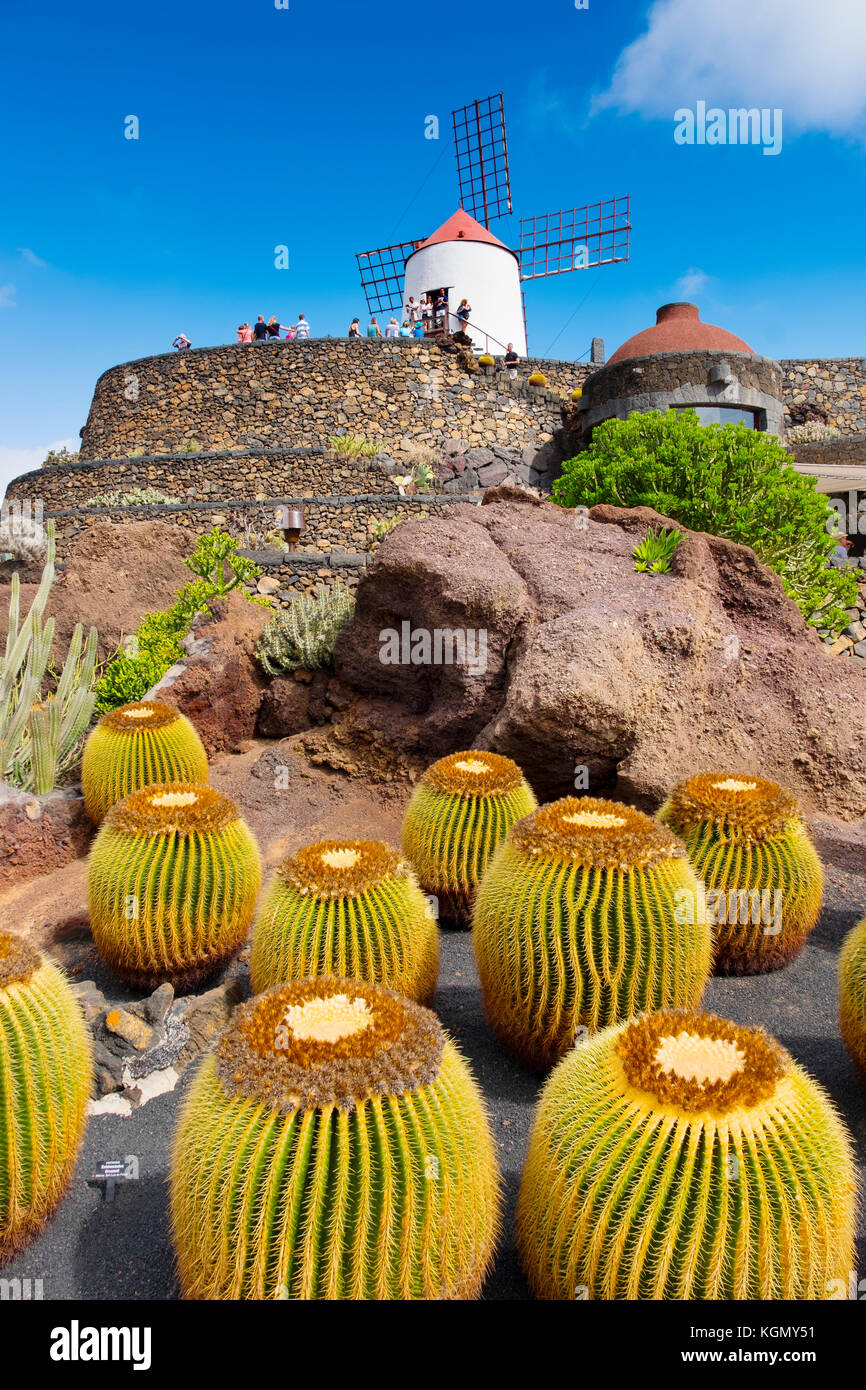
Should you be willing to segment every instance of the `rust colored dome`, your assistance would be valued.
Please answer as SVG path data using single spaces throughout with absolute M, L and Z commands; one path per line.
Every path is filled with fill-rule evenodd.
M 685 302 L 677 302 L 664 305 L 657 310 L 656 323 L 627 340 L 608 360 L 607 365 L 629 359 L 668 351 L 713 350 L 753 353 L 753 349 L 741 339 L 719 327 L 701 322 L 697 305 Z

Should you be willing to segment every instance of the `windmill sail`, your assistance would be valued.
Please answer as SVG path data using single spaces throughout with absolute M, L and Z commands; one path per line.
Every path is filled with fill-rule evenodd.
M 522 281 L 628 260 L 630 245 L 630 195 L 577 208 L 521 219 L 519 256 Z
M 460 204 L 471 216 L 488 228 L 491 220 L 510 214 L 512 207 L 503 97 L 500 93 L 473 102 L 452 112 Z
M 403 306 L 403 289 L 406 260 L 421 243 L 422 239 L 401 243 L 356 254 L 363 290 L 371 315 L 390 312 Z

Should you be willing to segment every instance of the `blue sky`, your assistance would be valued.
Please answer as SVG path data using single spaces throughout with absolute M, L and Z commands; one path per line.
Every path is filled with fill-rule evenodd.
M 497 235 L 516 245 L 519 217 L 632 194 L 631 262 L 528 284 L 530 352 L 572 359 L 586 355 L 592 335 L 604 336 L 609 353 L 671 298 L 693 298 L 709 322 L 721 323 L 771 357 L 866 354 L 866 283 L 863 273 L 866 29 L 859 0 L 731 0 L 719 7 L 702 0 L 591 0 L 579 10 L 573 0 L 498 3 L 296 0 L 278 10 L 272 0 L 148 0 L 140 5 L 4 0 L 0 37 L 6 58 L 0 101 L 3 218 L 0 222 L 0 483 L 40 461 L 48 445 L 77 441 L 97 375 L 115 363 L 166 350 L 179 330 L 197 345 L 234 341 L 236 324 L 261 312 L 292 322 L 304 310 L 316 333 L 343 334 L 352 315 L 365 313 L 353 253 L 430 233 L 458 203 L 449 112 L 477 96 L 504 90 L 515 216 L 492 224 Z M 783 148 L 775 157 L 752 145 L 677 145 L 673 111 L 700 102 L 783 110 Z M 289 246 L 290 269 L 274 269 L 274 247 Z M 424 139 L 427 116 L 440 117 L 440 140 Z M 139 117 L 139 140 L 123 138 L 128 115 Z

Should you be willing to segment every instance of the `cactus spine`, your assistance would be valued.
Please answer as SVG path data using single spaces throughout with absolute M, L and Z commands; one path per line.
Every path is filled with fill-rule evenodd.
M 794 797 L 775 783 L 747 774 L 713 773 L 696 776 L 677 787 L 659 811 L 659 818 L 684 840 L 695 872 L 706 888 L 706 905 L 715 940 L 715 973 L 750 974 L 773 970 L 786 964 L 800 952 L 819 915 L 823 884 L 823 869 Z
M 378 983 L 420 1003 L 432 1000 L 438 972 L 438 932 L 436 921 L 409 865 L 387 845 L 375 842 L 331 840 L 314 843 L 285 860 L 266 889 L 254 924 L 250 976 L 255 994 L 275 984 L 316 975 L 337 975 Z
M 701 997 L 710 964 L 710 933 L 704 917 L 695 908 L 698 887 L 679 839 L 645 815 L 620 803 L 590 798 L 566 798 L 543 807 L 513 827 L 482 880 L 473 915 L 473 938 L 488 1019 L 502 1040 L 531 1066 L 547 1067 L 571 1047 L 577 1037 L 646 1010 L 697 1005 Z
M 709 1015 L 676 1012 L 651 1015 L 607 1029 L 569 1052 L 547 1080 L 536 1114 L 518 1204 L 518 1242 L 530 1283 L 540 1297 L 551 1299 L 823 1299 L 846 1285 L 853 1258 L 855 1177 L 850 1139 L 827 1096 L 771 1037 Z
M 840 1030 L 844 1041 L 855 1063 L 864 1086 L 866 1086 L 866 918 L 846 936 L 840 956 L 839 970 L 840 988 Z
M 486 751 L 468 750 L 440 759 L 426 770 L 413 795 L 405 815 L 402 834 L 402 851 L 414 866 L 424 890 L 438 896 L 440 917 L 449 917 L 467 923 L 477 887 L 492 856 L 512 825 L 535 810 L 538 802 L 514 761 Z
M 0 778 L 36 795 L 50 793 L 77 764 L 80 745 L 92 715 L 96 697 L 93 688 L 97 655 L 97 631 L 92 626 L 85 643 L 81 623 L 74 628 L 63 670 L 53 693 L 42 696 L 43 686 L 49 666 L 55 625 L 53 618 L 44 617 L 55 574 L 56 544 L 54 522 L 47 522 L 47 555 L 40 583 L 24 621 L 20 623 L 20 582 L 17 572 L 12 577 L 5 655 L 0 660 Z
M 20 939 L 0 933 L 0 1264 L 13 1254 L 44 1226 L 63 1196 L 72 1173 L 83 1132 L 92 1071 L 90 1038 L 80 1009 L 63 974 Z
M 128 983 L 150 989 L 166 981 L 185 989 L 214 971 L 240 949 L 248 933 L 262 874 L 257 843 L 232 802 L 207 785 L 169 782 L 142 789 L 110 809 L 91 850 L 88 868 L 88 890 L 93 937 L 110 970 Z
M 86 812 L 98 826 L 110 808 L 133 792 L 154 784 L 172 782 L 206 782 L 208 775 L 207 755 L 196 730 L 189 720 L 173 707 L 158 701 L 143 701 L 124 705 L 106 714 L 92 731 L 85 746 L 82 768 L 82 780 Z
M 498 1177 L 489 1128 L 478 1088 L 465 1062 L 432 1013 L 380 987 L 351 980 L 319 977 L 276 987 L 237 1010 L 215 1048 L 198 1071 L 179 1122 L 172 1163 L 171 1198 L 173 1232 L 184 1296 L 202 1299 L 463 1299 L 477 1297 L 490 1262 L 498 1226 Z

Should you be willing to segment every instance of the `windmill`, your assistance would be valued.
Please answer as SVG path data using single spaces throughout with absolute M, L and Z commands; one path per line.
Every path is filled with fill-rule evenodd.
M 444 313 L 425 321 L 430 336 L 460 329 L 455 311 L 464 296 L 473 310 L 466 330 L 476 348 L 500 354 L 510 342 L 522 357 L 527 353 L 523 282 L 629 260 L 630 196 L 521 219 L 519 247 L 515 252 L 490 231 L 490 221 L 512 213 L 512 205 L 503 96 L 500 92 L 452 112 L 459 195 L 459 209 L 430 236 L 357 254 L 362 286 L 371 315 L 402 314 L 411 295 L 417 303 L 424 295 L 448 297 Z

